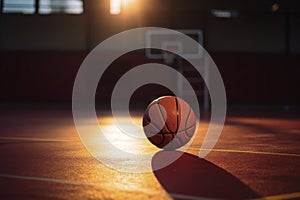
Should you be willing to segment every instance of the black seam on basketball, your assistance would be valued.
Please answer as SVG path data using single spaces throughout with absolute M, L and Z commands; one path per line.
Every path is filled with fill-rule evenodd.
M 189 112 L 186 119 L 185 125 L 184 126 L 186 130 L 186 127 L 188 120 L 190 116 L 191 110 L 193 109 L 190 108 Z
M 165 139 L 165 136 L 164 133 L 160 132 L 154 135 L 152 137 L 158 134 L 162 135 L 162 139 L 160 143 L 153 143 L 154 145 L 158 146 L 161 145 L 164 142 Z M 151 141 L 151 140 L 150 141 Z M 152 142 L 151 143 L 152 143 Z
M 164 148 L 168 149 L 172 149 L 173 143 L 173 139 L 175 138 L 173 138 L 169 141 L 168 142 L 164 147 Z
M 166 128 L 167 128 L 170 133 L 173 133 L 168 126 L 166 118 L 163 113 L 161 107 L 160 103 L 158 102 L 160 101 L 157 102 L 161 115 L 162 116 L 165 123 Z
M 181 137 L 176 137 L 182 145 L 183 144 L 185 143 L 185 142 L 183 138 Z M 186 134 L 186 133 L 185 132 L 185 134 Z
M 157 128 L 161 133 L 161 130 L 157 124 L 151 120 L 149 114 L 148 116 L 150 107 L 155 105 L 151 103 L 150 105 L 151 105 L 149 108 L 149 109 L 148 108 L 145 114 L 146 117 L 148 122 L 149 123 L 154 124 L 152 125 L 156 127 L 154 128 Z M 158 103 L 158 100 L 154 100 L 153 102 L 157 104 L 159 107 Z
M 158 146 L 162 144 L 165 140 L 165 136 L 162 132 L 162 139 L 160 143 L 156 144 Z
M 154 133 L 156 134 L 162 131 L 157 127 L 156 128 L 155 124 L 150 122 L 146 119 L 143 120 L 148 123 L 146 126 L 150 125 L 150 126 L 154 127 L 157 131 Z M 153 133 L 151 132 L 151 134 L 155 134 Z M 144 127 L 145 127 L 145 126 L 144 125 Z
M 161 129 L 159 133 L 156 134 L 161 134 L 162 135 L 162 139 L 160 143 L 156 144 L 155 145 L 159 147 L 165 140 L 165 134 L 164 131 L 163 133 Z M 157 100 L 155 101 L 159 108 L 160 112 L 162 116 L 163 117 L 159 102 L 159 100 Z M 159 128 L 158 127 L 154 122 L 153 125 L 154 123 L 157 127 L 155 128 Z M 165 120 L 164 117 L 163 119 Z
M 188 130 L 194 128 L 196 126 L 196 122 L 195 124 L 187 129 L 184 130 L 186 136 L 190 138 L 194 135 L 192 134 L 190 137 L 189 134 L 187 132 Z M 195 130 L 194 129 L 194 131 L 195 131 Z
M 176 128 L 175 135 L 178 131 L 179 125 L 179 118 L 178 105 L 178 101 L 176 97 L 174 97 L 176 106 L 176 121 L 177 119 L 176 124 Z
M 150 121 L 150 117 L 149 119 L 147 115 L 146 114 L 147 117 L 143 119 L 149 123 L 147 124 L 150 124 L 158 130 L 159 130 L 160 133 L 162 131 L 160 130 L 158 125 L 153 122 Z
M 196 127 L 196 121 L 195 123 L 185 129 L 186 130 L 188 130 L 194 127 L 195 125 Z
M 183 132 L 187 130 L 189 130 L 197 125 L 196 124 L 195 122 L 194 124 L 185 129 L 178 131 L 178 133 Z
M 149 115 L 148 117 L 149 109 L 147 109 L 145 115 L 144 113 L 144 118 L 147 119 L 148 123 L 149 122 L 151 121 Z

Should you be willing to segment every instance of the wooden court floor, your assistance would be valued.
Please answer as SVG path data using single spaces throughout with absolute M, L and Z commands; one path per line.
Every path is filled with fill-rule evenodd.
M 196 156 L 201 142 L 201 137 L 195 139 L 188 151 L 183 153 L 180 158 L 168 166 L 156 171 L 144 173 L 136 173 L 122 172 L 109 168 L 91 156 L 81 142 L 74 125 L 71 109 L 67 108 L 9 108 L 2 107 L 0 114 L 0 199 L 196 199 L 300 199 L 300 115 L 296 112 L 248 110 L 229 111 L 221 137 L 215 147 L 204 160 Z M 180 151 L 163 151 L 155 149 L 155 153 L 151 160 L 151 166 L 155 165 L 165 158 L 180 153 Z M 199 125 L 198 132 L 205 132 L 209 122 L 204 118 Z M 137 110 L 135 120 L 140 124 L 142 114 Z M 113 162 L 117 162 L 121 165 L 127 162 L 129 158 L 125 158 L 120 162 L 108 157 Z M 106 126 L 110 126 L 111 116 L 105 116 Z M 139 145 L 142 151 L 150 144 Z M 100 113 L 99 120 L 104 120 Z

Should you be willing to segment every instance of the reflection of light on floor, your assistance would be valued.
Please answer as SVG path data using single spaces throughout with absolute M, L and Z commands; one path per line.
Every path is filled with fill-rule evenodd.
M 146 193 L 153 194 L 153 191 L 146 189 L 152 187 L 156 185 L 160 186 L 152 173 L 145 174 L 141 174 L 123 173 L 117 172 L 110 175 L 109 178 L 104 181 L 104 184 L 112 188 L 116 188 L 119 190 L 123 190 L 127 192 L 132 192 L 136 194 L 138 190 L 138 192 L 142 192 Z
M 99 124 L 87 119 L 81 126 L 76 128 L 81 130 L 80 137 L 86 148 L 94 157 L 107 166 L 117 170 L 130 172 L 143 171 L 147 171 L 151 170 L 151 160 L 153 155 L 160 150 L 150 143 L 144 134 L 141 124 L 141 118 L 119 118 L 119 122 L 123 130 L 120 129 L 120 125 L 116 125 L 114 118 L 110 117 L 102 117 L 98 119 Z M 133 125 L 137 123 L 137 126 Z
M 100 125 L 104 135 L 109 142 L 117 148 L 123 151 L 125 151 L 129 153 L 137 154 L 142 153 L 146 153 L 157 150 L 152 144 L 150 144 L 148 140 L 144 134 L 142 128 L 140 127 L 134 127 L 130 120 L 123 118 L 120 119 L 121 124 L 117 125 L 112 118 L 106 117 L 108 118 L 101 118 L 99 119 Z M 138 124 L 141 120 L 140 118 L 130 118 L 132 119 L 134 124 Z

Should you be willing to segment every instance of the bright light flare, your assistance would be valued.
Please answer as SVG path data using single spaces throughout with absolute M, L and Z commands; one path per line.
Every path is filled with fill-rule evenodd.
M 122 2 L 122 0 L 110 0 L 110 12 L 112 15 L 116 15 L 120 14 L 121 10 Z
M 110 12 L 112 15 L 116 15 L 120 14 L 122 9 L 126 10 L 130 10 L 135 9 L 136 6 L 137 8 L 136 0 L 110 0 Z
M 127 9 L 128 8 L 134 6 L 136 0 L 122 0 L 122 6 Z

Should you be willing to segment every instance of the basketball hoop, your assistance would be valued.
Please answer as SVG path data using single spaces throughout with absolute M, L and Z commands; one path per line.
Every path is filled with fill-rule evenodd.
M 164 61 L 164 63 L 169 64 L 173 64 L 177 56 L 176 54 L 178 54 L 182 53 L 182 44 L 180 42 L 176 41 L 167 41 L 162 43 L 162 48 L 165 50 L 162 50 L 162 57 Z
M 162 53 L 163 59 L 165 64 L 173 64 L 175 60 L 176 56 L 176 55 L 170 52 L 166 51 L 162 51 Z

